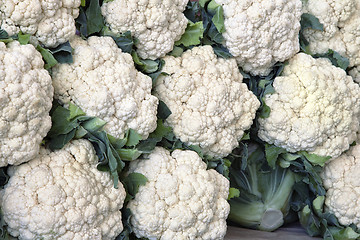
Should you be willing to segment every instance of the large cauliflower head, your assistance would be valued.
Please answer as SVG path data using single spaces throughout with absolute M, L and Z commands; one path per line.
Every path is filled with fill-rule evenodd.
M 290 58 L 299 51 L 299 46 L 298 35 L 300 28 L 300 21 L 302 4 L 301 0 L 215 0 L 215 2 L 222 6 L 224 11 L 224 17 L 225 31 L 223 34 L 225 41 L 225 45 L 233 56 L 235 57 L 238 63 L 244 70 L 249 72 L 254 75 L 268 75 L 273 65 L 278 61 L 282 62 Z
M 194 151 L 175 150 L 172 154 L 163 148 L 157 147 L 154 151 L 143 159 L 137 160 L 130 163 L 130 172 L 135 172 L 140 173 L 147 177 L 148 181 L 145 186 L 140 186 L 139 190 L 134 199 L 130 201 L 128 206 L 132 213 L 131 221 L 132 227 L 137 237 L 143 237 L 151 239 L 173 240 L 176 239 L 195 239 L 212 240 L 223 239 L 226 232 L 226 219 L 229 213 L 230 207 L 227 201 L 229 190 L 229 182 L 225 177 L 213 170 L 206 170 L 206 165 Z
M 116 190 L 113 186 L 113 182 L 108 172 L 101 172 L 97 170 L 98 158 L 90 142 L 86 140 L 76 140 L 67 144 L 63 149 L 53 152 L 42 148 L 38 157 L 27 163 L 9 169 L 10 180 L 0 193 L 1 199 L 1 208 L 8 232 L 13 236 L 23 240 L 43 239 L 45 240 L 62 239 L 85 240 L 107 240 L 114 239 L 123 229 L 120 210 L 123 204 L 126 193 L 121 183 Z
M 271 110 L 269 118 L 259 119 L 260 127 L 258 135 L 261 139 L 267 142 L 286 149 L 287 151 L 294 152 L 304 150 L 322 156 L 326 156 L 337 157 L 344 151 L 348 149 L 350 144 L 356 139 L 356 133 L 359 128 L 360 98 L 360 89 L 358 84 L 354 83 L 351 77 L 346 75 L 345 71 L 332 65 L 328 59 L 315 59 L 310 56 L 303 53 L 299 53 L 289 61 L 289 64 L 285 66 L 282 76 L 275 78 L 273 85 L 276 93 L 265 95 L 265 101 Z
M 307 0 L 303 7 L 303 11 L 316 16 L 323 25 L 325 31 L 321 31 L 312 29 L 307 29 L 303 32 L 305 37 L 309 42 L 309 47 L 312 52 L 321 54 L 325 53 L 331 48 L 349 59 L 349 67 L 355 67 L 350 73 L 358 83 L 360 80 L 360 12 L 360 0 Z
M 360 181 L 358 175 L 358 170 L 360 167 L 360 145 L 355 145 L 349 149 L 349 150 L 325 165 L 321 174 L 324 186 L 327 191 L 325 201 L 325 205 L 330 213 L 334 214 L 338 219 L 340 224 L 347 226 L 347 225 L 354 224 L 358 227 L 360 227 L 360 219 L 359 217 L 360 213 L 359 208 L 360 202 L 359 198 L 360 194 L 359 190 L 360 188 Z
M 256 111 L 260 104 L 256 97 L 247 87 L 245 83 L 241 83 L 243 78 L 237 67 L 235 59 L 229 59 L 217 58 L 211 46 L 203 46 L 194 48 L 185 52 L 182 56 L 177 58 L 170 56 L 164 58 L 165 64 L 162 71 L 169 75 L 159 77 L 156 85 L 154 94 L 168 106 L 172 113 L 166 120 L 166 123 L 173 128 L 174 134 L 184 142 L 200 146 L 208 155 L 216 157 L 223 157 L 229 154 L 234 148 L 238 146 L 238 142 L 242 137 L 245 130 L 249 129 L 252 124 Z
M 51 78 L 48 72 L 44 69 L 44 65 L 41 54 L 31 45 L 21 45 L 16 40 L 6 45 L 0 41 L 0 168 L 9 164 L 16 165 L 30 160 L 38 154 L 41 141 L 44 138 L 51 127 L 51 120 L 49 113 L 52 105 L 53 89 Z
M 188 21 L 183 13 L 187 4 L 188 0 L 142 0 L 138 1 L 128 0 L 113 0 L 103 4 L 101 8 L 102 14 L 105 18 L 106 23 L 113 32 L 120 33 L 131 31 L 132 35 L 139 40 L 136 45 L 138 55 L 144 59 L 156 59 L 163 56 L 172 50 L 175 42 L 180 39 L 186 28 Z
M 39 41 L 47 47 L 55 47 L 69 40 L 73 35 L 74 37 L 76 31 L 75 20 L 79 14 L 79 8 L 82 0 L 24 0 L 20 1 L 16 0 L 0 0 L 0 28 L 5 30 L 10 35 L 14 35 L 21 31 L 26 34 L 34 35 L 38 41 Z
M 73 57 L 74 61 L 70 64 L 59 64 L 54 67 L 52 73 L 53 83 L 55 90 L 55 97 L 65 104 L 71 102 L 78 106 L 85 111 L 87 115 L 99 117 L 107 122 L 104 128 L 107 132 L 117 137 L 123 137 L 124 133 L 130 128 L 134 129 L 145 138 L 156 128 L 158 99 L 151 95 L 152 82 L 151 78 L 136 70 L 131 55 L 121 51 L 111 37 L 91 37 L 86 41 L 78 37 L 71 40 L 71 44 L 74 49 Z

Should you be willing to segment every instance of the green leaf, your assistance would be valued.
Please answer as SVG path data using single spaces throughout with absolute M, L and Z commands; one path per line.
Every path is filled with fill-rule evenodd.
M 211 0 L 199 0 L 199 2 L 198 0 L 199 4 L 201 7 L 205 7 L 205 4 Z
M 170 116 L 172 112 L 171 111 L 163 101 L 159 100 L 159 104 L 157 110 L 157 117 L 164 120 L 168 118 L 168 116 Z
M 148 181 L 146 177 L 140 173 L 139 173 L 133 172 L 135 173 L 130 173 L 128 176 L 123 179 L 123 183 L 126 190 L 127 194 L 129 194 L 131 198 L 134 198 L 139 189 L 140 186 L 144 186 L 147 182 Z
M 49 69 L 56 65 L 58 63 L 57 61 L 51 53 L 50 50 L 44 48 L 39 45 L 36 48 L 41 54 L 45 62 L 45 69 Z
M 88 131 L 91 132 L 101 131 L 106 124 L 107 122 L 101 119 L 97 118 L 92 118 L 82 123 L 82 127 Z
M 70 102 L 69 105 L 69 116 L 67 118 L 68 121 L 70 121 L 76 118 L 77 117 L 81 116 L 85 116 L 86 115 L 84 111 L 82 111 L 79 107 L 74 104 Z
M 284 149 L 276 146 L 275 145 L 265 144 L 265 149 L 266 159 L 270 167 L 275 168 L 276 163 L 280 154 L 288 152 Z
M 302 151 L 298 153 L 302 154 L 302 155 L 308 160 L 313 164 L 318 165 L 322 167 L 324 166 L 325 162 L 332 158 L 329 156 L 319 156 L 315 154 L 311 154 L 307 152 L 303 151 Z
M 18 34 L 18 40 L 21 45 L 25 45 L 29 43 L 30 39 L 30 34 L 24 34 L 20 31 Z
M 130 129 L 129 129 L 126 135 L 127 140 L 126 145 L 126 146 L 131 147 L 135 146 L 136 145 L 140 142 L 141 139 L 142 141 L 142 136 L 135 131 L 136 130 Z
M 354 240 L 359 239 L 360 235 L 356 232 L 350 227 L 348 227 L 341 229 L 333 227 L 328 228 L 330 229 L 331 235 L 332 235 L 334 240 Z
M 341 68 L 344 70 L 346 70 L 348 68 L 349 64 L 349 59 L 345 57 L 344 57 L 337 52 L 333 50 L 329 49 L 327 53 L 323 54 L 317 54 L 313 56 L 317 58 L 319 57 L 326 58 L 327 58 L 331 61 L 333 65 Z
M 64 43 L 55 48 L 49 49 L 52 54 L 54 57 L 58 62 L 59 63 L 73 63 L 73 58 L 72 54 L 73 50 L 69 42 L 70 41 L 68 41 Z
M 94 33 L 100 32 L 101 30 L 104 26 L 104 22 L 103 17 L 101 13 L 101 9 L 99 4 L 99 0 L 90 0 L 90 2 L 89 6 L 86 10 L 87 27 L 87 31 L 88 35 L 90 35 Z
M 164 125 L 163 120 L 159 119 L 157 121 L 157 127 L 154 132 L 152 132 L 149 136 L 149 138 L 154 138 L 159 140 L 159 141 L 168 134 L 172 132 L 172 128 Z
M 106 25 L 102 30 L 102 35 L 112 37 L 115 42 L 120 49 L 124 52 L 126 53 L 130 53 L 133 51 L 133 47 L 135 44 L 135 40 L 132 36 L 130 31 L 126 31 L 125 33 L 119 34 L 112 32 Z
M 201 43 L 200 39 L 204 38 L 203 37 L 204 31 L 203 23 L 202 21 L 194 23 L 193 23 L 189 21 L 189 22 L 186 29 L 184 34 L 182 35 L 181 39 L 176 42 L 175 43 L 176 46 L 183 45 L 186 47 L 188 47 L 192 45 L 197 45 Z
M 313 202 L 313 208 L 315 212 L 318 216 L 321 216 L 323 211 L 323 208 L 325 200 L 325 196 L 318 196 Z
M 0 28 L 0 39 L 8 39 L 9 37 L 8 33 L 4 30 Z
M 127 149 L 123 148 L 118 150 L 117 151 L 121 159 L 125 161 L 132 161 L 137 159 L 143 153 L 136 149 Z
M 168 55 L 176 57 L 180 57 L 184 51 L 181 47 L 175 46 L 174 46 L 173 50 L 169 53 L 168 54 Z
M 238 189 L 234 188 L 230 188 L 229 191 L 228 200 L 229 200 L 235 197 L 239 197 L 240 195 L 240 191 Z
M 217 4 L 215 0 L 212 0 L 208 5 L 207 10 L 208 8 L 209 13 L 213 15 L 212 21 L 214 24 L 219 33 L 221 33 L 225 32 L 224 20 L 223 9 L 221 5 Z
M 81 6 L 84 7 L 86 6 L 86 0 L 81 0 Z
M 271 110 L 269 106 L 268 107 L 264 101 L 263 104 L 263 105 L 260 110 L 259 117 L 262 118 L 268 118 L 270 115 Z
M 321 24 L 318 18 L 313 15 L 307 13 L 303 13 L 301 16 L 301 20 L 300 22 L 302 31 L 306 29 L 312 29 L 321 31 L 325 31 L 324 30 L 323 24 Z

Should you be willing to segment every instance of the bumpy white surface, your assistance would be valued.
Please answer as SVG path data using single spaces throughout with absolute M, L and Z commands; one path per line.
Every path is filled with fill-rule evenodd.
M 44 65 L 41 54 L 31 45 L 21 45 L 16 41 L 6 45 L 0 41 L 0 168 L 9 164 L 16 165 L 28 161 L 36 156 L 38 153 L 41 142 L 51 127 L 51 119 L 49 113 L 52 105 L 53 91 L 51 78 L 48 72 L 44 69 Z
M 300 28 L 301 7 L 302 5 L 301 0 L 214 0 L 223 7 L 224 13 L 224 22 L 226 32 L 222 34 L 225 40 L 225 45 L 233 56 L 237 59 L 238 64 L 246 71 L 250 72 L 253 75 L 268 75 L 272 67 L 277 61 L 282 62 L 290 58 L 299 51 L 298 35 Z
M 41 149 L 40 155 L 30 162 L 11 168 L 8 172 L 11 178 L 0 194 L 1 198 L 1 206 L 8 231 L 11 235 L 23 240 L 43 239 L 44 240 L 64 239 L 81 240 L 113 240 L 123 229 L 120 213 L 126 193 L 121 183 L 117 190 L 113 186 L 113 182 L 108 172 L 99 172 L 96 167 L 98 159 L 90 142 L 86 140 L 77 140 L 67 144 L 63 149 L 51 153 L 47 150 Z
M 358 175 L 360 164 L 360 145 L 355 145 L 346 152 L 337 158 L 326 164 L 321 175 L 325 189 L 327 190 L 325 204 L 330 213 L 333 213 L 338 219 L 340 224 L 347 226 L 347 225 L 354 224 L 358 227 L 360 227 L 360 220 L 359 216 L 360 212 L 359 207 L 359 195 L 360 183 Z
M 79 14 L 80 0 L 24 0 L 20 1 L 16 0 L 0 0 L 0 28 L 8 32 L 9 35 L 13 35 L 21 31 L 25 34 L 35 35 L 38 41 L 39 41 L 47 47 L 55 47 L 69 40 L 73 35 L 74 37 L 76 31 L 75 20 Z
M 354 82 L 351 77 L 346 75 L 345 71 L 332 65 L 327 59 L 315 59 L 310 56 L 300 52 L 296 56 L 289 60 L 289 64 L 285 66 L 282 76 L 276 77 L 273 84 L 276 93 L 265 95 L 265 102 L 271 108 L 270 117 L 263 119 L 259 118 L 260 128 L 258 134 L 260 138 L 267 142 L 286 149 L 291 152 L 304 150 L 322 156 L 326 156 L 337 157 L 344 151 L 348 149 L 350 144 L 356 139 L 356 133 L 359 128 L 360 98 L 360 92 L 359 85 Z
M 136 70 L 131 55 L 123 52 L 117 46 L 111 37 L 91 37 L 86 41 L 78 37 L 71 40 L 71 45 L 74 49 L 73 57 L 75 62 L 68 64 L 59 64 L 54 67 L 52 75 L 55 92 L 55 98 L 66 104 L 71 102 L 78 106 L 90 116 L 95 116 L 106 121 L 105 130 L 116 137 L 123 137 L 124 133 L 130 128 L 134 129 L 145 138 L 156 128 L 158 99 L 151 95 L 152 82 L 151 78 Z
M 356 67 L 350 73 L 357 82 L 360 82 L 360 0 L 308 0 L 307 3 L 303 7 L 305 12 L 309 13 L 317 17 L 324 27 L 324 31 L 309 29 L 305 30 L 304 34 L 309 43 L 310 50 L 314 53 L 320 53 L 318 54 L 326 53 L 329 49 L 333 49 L 349 59 L 350 67 Z
M 195 239 L 212 240 L 223 239 L 227 230 L 226 219 L 229 213 L 230 207 L 227 201 L 229 190 L 229 182 L 225 177 L 213 170 L 206 170 L 206 165 L 194 151 L 175 150 L 171 155 L 168 151 L 163 148 L 157 147 L 154 151 L 143 159 L 137 160 L 130 163 L 130 172 L 137 172 L 142 174 L 147 177 L 148 181 L 145 186 L 140 186 L 139 191 L 136 195 L 134 200 L 130 201 L 128 206 L 131 210 L 132 214 L 131 223 L 134 231 L 137 237 L 145 237 L 151 239 L 173 240 L 184 239 Z
M 180 39 L 186 28 L 188 21 L 183 13 L 187 4 L 188 0 L 142 0 L 138 1 L 130 0 L 115 0 L 103 4 L 101 8 L 102 14 L 105 18 L 106 23 L 113 32 L 120 33 L 131 31 L 132 35 L 136 37 L 139 41 L 136 46 L 138 55 L 144 59 L 155 59 L 162 57 L 173 49 L 174 42 Z
M 172 113 L 166 120 L 166 123 L 173 128 L 174 134 L 184 142 L 200 146 L 207 154 L 216 157 L 223 157 L 229 154 L 234 148 L 238 146 L 238 142 L 242 137 L 245 130 L 249 129 L 252 124 L 256 111 L 260 104 L 256 97 L 247 87 L 245 83 L 241 83 L 243 78 L 237 67 L 235 59 L 224 59 L 216 57 L 211 46 L 203 46 L 194 48 L 185 52 L 182 56 L 177 58 L 170 56 L 164 58 L 165 64 L 162 71 L 168 73 L 168 76 L 161 76 L 158 80 L 156 85 L 154 94 L 168 106 Z

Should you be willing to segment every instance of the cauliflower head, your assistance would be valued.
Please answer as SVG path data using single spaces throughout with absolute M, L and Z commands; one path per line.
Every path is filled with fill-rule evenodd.
M 223 176 L 214 170 L 206 170 L 206 165 L 196 152 L 187 150 L 176 150 L 171 153 L 163 148 L 157 147 L 151 154 L 147 155 L 144 159 L 131 162 L 129 171 L 140 173 L 147 177 L 148 181 L 145 186 L 140 186 L 139 190 L 134 199 L 129 202 L 128 206 L 132 213 L 131 221 L 132 227 L 137 237 L 143 237 L 151 239 L 173 240 L 176 239 L 195 239 L 212 240 L 223 239 L 227 229 L 226 220 L 229 213 L 230 207 L 227 201 L 229 190 L 229 181 Z
M 20 0 L 22 1 L 15 0 L 0 0 L 0 28 L 5 30 L 10 35 L 14 35 L 21 31 L 25 34 L 29 34 L 34 35 L 36 39 L 47 47 L 55 47 L 66 42 L 75 35 L 76 29 L 75 24 L 75 20 L 79 14 L 79 8 L 82 0 Z
M 98 158 L 90 142 L 86 140 L 76 140 L 65 145 L 63 149 L 53 152 L 42 148 L 37 158 L 24 164 L 9 169 L 10 180 L 0 193 L 0 202 L 8 232 L 13 236 L 23 240 L 45 239 L 44 240 L 62 239 L 85 240 L 107 240 L 114 239 L 123 229 L 120 210 L 123 204 L 126 194 L 123 187 L 120 183 L 118 189 L 113 188 L 113 182 L 108 172 L 101 172 L 97 170 Z
M 269 75 L 271 68 L 278 61 L 282 62 L 290 58 L 299 51 L 299 45 L 298 36 L 300 29 L 301 8 L 302 6 L 301 0 L 215 0 L 215 2 L 222 6 L 224 11 L 224 19 L 225 31 L 223 35 L 225 41 L 224 43 L 228 50 L 236 59 L 238 63 L 245 71 L 249 72 L 253 75 Z
M 295 152 L 303 150 L 322 156 L 326 156 L 337 157 L 344 151 L 348 149 L 350 144 L 356 139 L 356 133 L 359 128 L 360 98 L 360 90 L 359 85 L 354 82 L 351 77 L 346 75 L 345 71 L 332 65 L 328 59 L 315 59 L 310 56 L 300 52 L 296 56 L 289 60 L 289 64 L 285 66 L 282 76 L 276 77 L 273 84 L 276 93 L 265 95 L 265 103 L 270 107 L 271 111 L 268 118 L 259 119 L 260 126 L 258 136 L 263 140 L 271 144 L 284 148 L 290 152 Z
M 142 0 L 138 1 L 128 0 L 114 0 L 104 3 L 101 8 L 101 11 L 106 23 L 113 32 L 120 33 L 131 31 L 132 35 L 139 40 L 136 45 L 138 55 L 144 59 L 151 59 L 153 60 L 165 56 L 166 53 L 172 51 L 175 41 L 179 40 L 187 27 L 188 20 L 182 12 L 185 10 L 188 0 Z
M 162 71 L 169 74 L 166 76 L 161 76 L 158 80 L 155 89 L 154 94 L 168 106 L 172 113 L 166 120 L 166 124 L 172 127 L 176 137 L 181 139 L 181 141 L 195 145 L 199 145 L 208 155 L 216 157 L 223 157 L 229 154 L 234 148 L 238 146 L 238 142 L 242 137 L 245 130 L 249 129 L 252 124 L 256 111 L 260 104 L 256 97 L 247 87 L 245 83 L 242 83 L 242 76 L 238 69 L 235 59 L 229 59 L 217 58 L 211 46 L 201 46 L 187 51 L 180 57 L 167 56 L 164 58 L 165 64 Z
M 44 68 L 44 64 L 41 54 L 31 45 L 21 45 L 16 40 L 6 45 L 0 41 L 0 168 L 9 164 L 17 165 L 30 160 L 38 154 L 41 141 L 44 138 L 51 127 L 51 119 L 49 112 L 52 106 L 52 100 L 54 91 L 50 75 Z
M 317 17 L 324 27 L 324 31 L 322 31 L 311 29 L 307 29 L 303 32 L 305 37 L 309 42 L 310 50 L 314 53 L 322 54 L 327 52 L 330 49 L 334 50 L 349 59 L 349 67 L 355 67 L 350 73 L 357 82 L 360 82 L 360 4 L 360 0 L 308 0 L 306 4 L 304 4 L 303 9 L 304 12 L 309 13 Z
M 152 82 L 151 78 L 136 70 L 131 55 L 121 51 L 111 37 L 91 37 L 86 41 L 78 37 L 71 39 L 71 45 L 74 49 L 73 55 L 74 61 L 70 64 L 59 64 L 54 67 L 52 75 L 55 92 L 55 97 L 65 104 L 71 102 L 80 107 L 87 115 L 99 117 L 107 122 L 104 128 L 111 135 L 121 138 L 128 129 L 132 128 L 145 138 L 156 128 L 158 99 L 151 95 Z
M 360 220 L 359 216 L 360 212 L 358 207 L 359 205 L 359 195 L 360 183 L 358 175 L 358 170 L 360 167 L 360 145 L 355 145 L 341 155 L 325 165 L 321 174 L 323 180 L 323 184 L 326 190 L 325 206 L 327 207 L 328 211 L 336 216 L 340 224 L 347 226 L 347 225 L 354 224 L 358 227 L 360 227 Z

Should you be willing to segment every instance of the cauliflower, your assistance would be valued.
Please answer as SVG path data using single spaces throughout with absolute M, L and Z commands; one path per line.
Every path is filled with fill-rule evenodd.
M 127 129 L 132 128 L 145 138 L 156 128 L 158 99 L 151 95 L 152 82 L 151 78 L 136 70 L 131 55 L 121 51 L 111 37 L 91 37 L 86 41 L 78 37 L 71 40 L 71 44 L 74 49 L 73 57 L 75 62 L 68 64 L 59 64 L 54 67 L 52 73 L 53 83 L 55 90 L 55 97 L 65 104 L 71 102 L 78 106 L 88 114 L 86 115 L 95 116 L 106 121 L 105 130 L 116 137 L 122 138 Z
M 225 31 L 223 35 L 225 41 L 225 45 L 233 56 L 235 57 L 238 63 L 244 70 L 249 72 L 253 75 L 268 75 L 273 65 L 278 61 L 282 62 L 290 58 L 299 51 L 299 46 L 298 35 L 300 28 L 301 7 L 302 5 L 301 0 L 215 0 L 215 2 L 222 6 L 224 11 L 224 19 Z
M 120 33 L 131 31 L 132 35 L 136 37 L 139 41 L 136 45 L 138 55 L 144 59 L 151 59 L 153 60 L 164 56 L 173 49 L 174 42 L 180 39 L 186 28 L 188 21 L 183 13 L 187 4 L 188 0 L 142 0 L 138 1 L 128 0 L 113 0 L 102 5 L 101 10 L 107 24 L 113 32 Z
M 356 67 L 350 73 L 358 83 L 360 80 L 360 12 L 360 0 L 308 0 L 306 4 L 303 5 L 304 12 L 309 13 L 317 17 L 324 27 L 324 31 L 322 31 L 311 29 L 307 29 L 303 32 L 305 37 L 309 42 L 309 47 L 312 52 L 321 54 L 325 53 L 330 49 L 334 50 L 349 59 L 349 67 Z
M 255 116 L 256 111 L 260 104 L 256 97 L 247 87 L 245 83 L 241 83 L 243 78 L 237 67 L 235 59 L 227 59 L 217 58 L 211 46 L 203 46 L 194 48 L 185 52 L 182 56 L 177 58 L 170 56 L 164 58 L 165 64 L 162 71 L 170 75 L 160 77 L 157 82 L 154 93 L 160 99 L 168 106 L 172 113 L 166 120 L 166 123 L 173 128 L 174 134 L 184 142 L 200 146 L 205 152 L 211 156 L 218 157 L 223 157 L 229 154 L 234 148 L 238 146 L 238 142 L 242 137 L 245 130 L 249 129 Z
M 337 158 L 326 164 L 321 174 L 323 180 L 323 184 L 327 192 L 326 194 L 325 205 L 330 213 L 334 214 L 337 218 L 340 224 L 347 226 L 347 225 L 354 224 L 358 227 L 360 227 L 360 220 L 359 216 L 360 212 L 358 207 L 359 205 L 359 193 L 360 183 L 358 175 L 358 170 L 360 167 L 360 145 L 355 145 L 346 152 Z
M 119 183 L 119 188 L 115 189 L 109 173 L 98 171 L 96 166 L 98 161 L 95 151 L 88 140 L 76 140 L 69 143 L 61 150 L 51 152 L 42 147 L 38 157 L 27 163 L 9 169 L 10 180 L 0 194 L 0 201 L 4 219 L 7 224 L 7 229 L 10 234 L 23 240 L 45 239 L 44 240 L 62 239 L 85 240 L 101 240 L 114 239 L 123 229 L 121 221 L 121 210 L 126 194 L 123 186 Z
M 332 65 L 328 59 L 315 59 L 310 56 L 303 53 L 299 53 L 289 61 L 283 72 L 282 76 L 275 78 L 273 85 L 276 93 L 265 95 L 265 101 L 271 110 L 269 118 L 259 119 L 260 126 L 258 136 L 263 140 L 271 144 L 284 148 L 290 152 L 295 152 L 304 150 L 322 156 L 326 156 L 337 157 L 344 151 L 348 149 L 350 144 L 356 139 L 356 133 L 359 128 L 360 98 L 360 89 L 358 84 L 354 83 L 351 77 L 346 75 L 345 71 Z
M 0 41 L 0 168 L 9 164 L 16 165 L 30 160 L 38 154 L 41 141 L 44 138 L 51 127 L 51 119 L 49 114 L 52 104 L 53 92 L 53 88 L 50 75 L 45 69 L 41 54 L 31 45 L 21 45 L 16 40 L 6 45 Z
M 129 171 L 140 173 L 147 177 L 148 181 L 145 186 L 140 186 L 139 190 L 134 199 L 129 202 L 128 206 L 132 213 L 131 222 L 132 228 L 138 238 L 143 237 L 151 239 L 173 240 L 176 239 L 195 239 L 212 240 L 223 239 L 226 232 L 226 219 L 229 213 L 230 208 L 227 199 L 229 192 L 229 181 L 214 170 L 206 170 L 206 165 L 194 151 L 175 150 L 171 154 L 163 148 L 157 147 L 152 153 L 144 157 L 144 159 L 131 162 Z
M 22 1 L 14 0 L 0 0 L 0 28 L 5 30 L 10 35 L 14 35 L 21 31 L 25 34 L 35 35 L 36 39 L 47 47 L 55 47 L 68 41 L 71 37 L 75 35 L 76 29 L 74 20 L 79 14 L 79 9 L 81 0 L 20 0 Z

